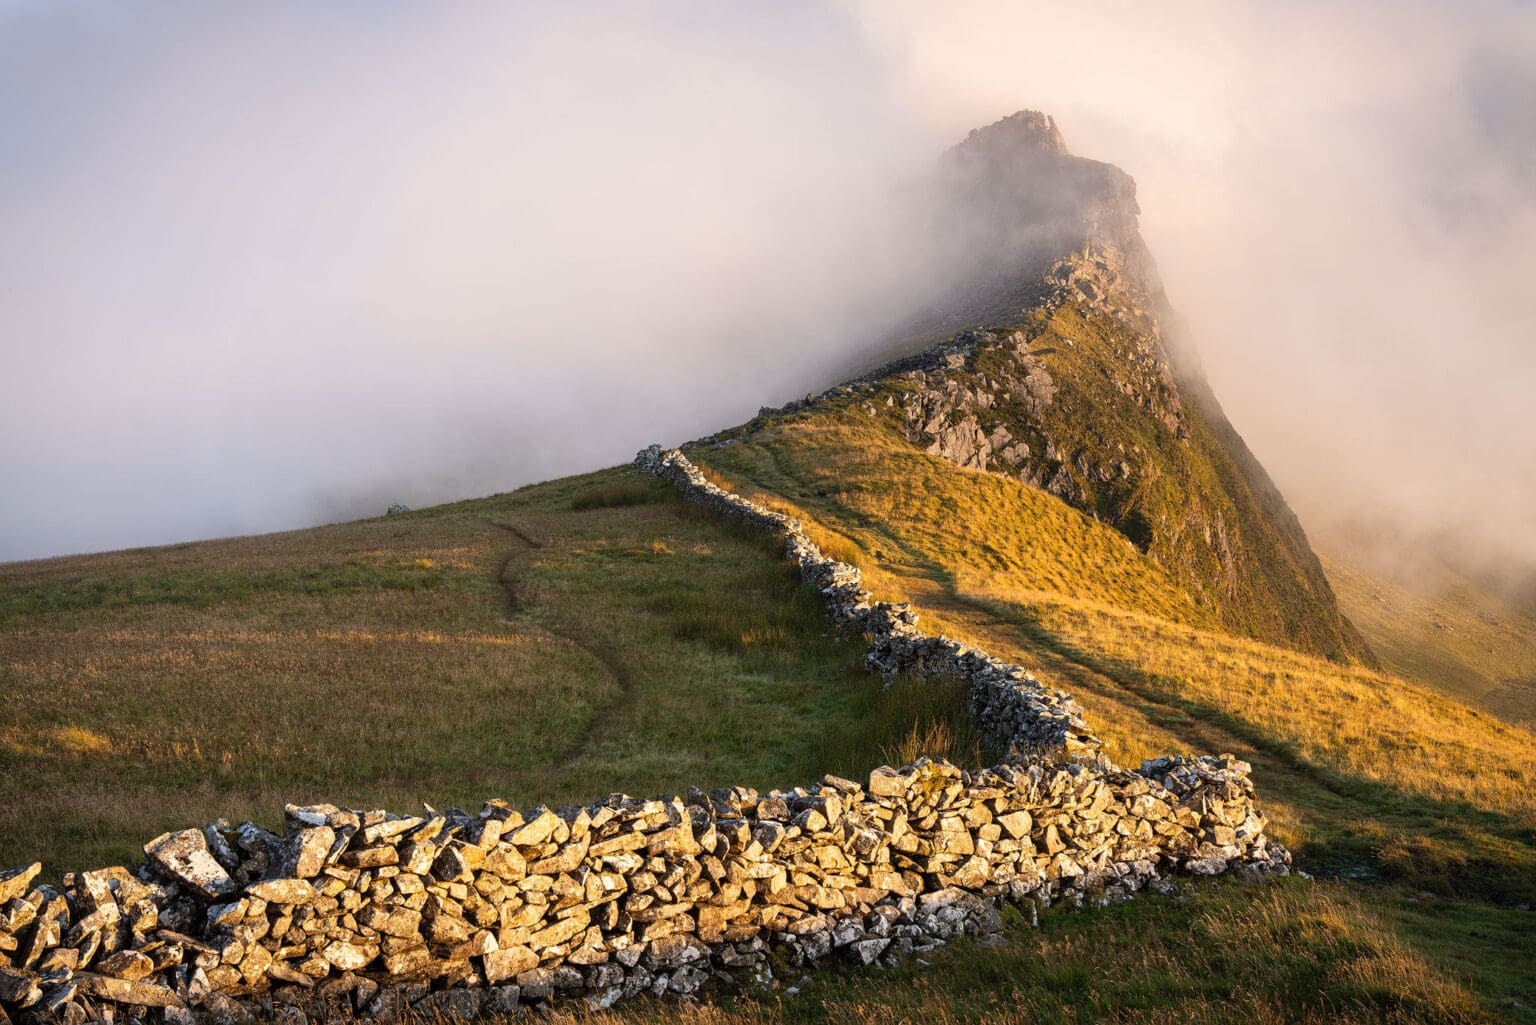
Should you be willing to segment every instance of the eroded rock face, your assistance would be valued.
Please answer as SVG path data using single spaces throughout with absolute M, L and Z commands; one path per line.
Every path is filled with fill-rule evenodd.
M 1001 471 L 1042 487 L 1049 467 L 1062 463 L 1047 435 L 1036 426 L 1034 447 L 1014 433 L 1021 427 L 1019 421 L 1007 422 L 1005 410 L 1017 409 L 1031 416 L 1041 414 L 1055 399 L 1056 385 L 1042 360 L 1031 353 L 1024 332 L 1014 331 L 999 340 L 993 332 L 967 331 L 935 350 L 931 367 L 902 371 L 885 379 L 909 386 L 901 398 L 905 437 L 931 454 L 971 469 Z M 990 374 L 974 370 L 975 354 L 981 345 L 1004 353 L 1003 371 Z

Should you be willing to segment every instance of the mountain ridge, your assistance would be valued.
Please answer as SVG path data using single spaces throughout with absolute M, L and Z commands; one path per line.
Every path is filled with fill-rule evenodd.
M 1302 525 L 1218 402 L 1179 323 L 1139 227 L 1135 180 L 1114 165 L 1071 155 L 1053 118 L 1026 109 L 973 132 L 941 157 L 939 173 L 953 234 L 934 243 L 937 251 L 965 251 L 972 269 L 965 285 L 928 313 L 919 344 L 891 347 L 884 362 L 817 396 L 760 411 L 759 418 L 811 413 L 819 403 L 861 392 L 868 404 L 900 409 L 898 430 L 907 443 L 968 469 L 1002 473 L 1044 490 L 1121 532 L 1138 550 L 1174 574 L 1198 605 L 1241 634 L 1333 658 L 1377 664 L 1368 645 L 1342 612 Z

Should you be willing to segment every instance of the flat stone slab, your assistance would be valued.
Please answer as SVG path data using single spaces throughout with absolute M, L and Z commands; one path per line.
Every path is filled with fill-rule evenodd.
M 233 893 L 238 886 L 209 851 L 203 830 L 188 829 L 164 834 L 144 845 L 144 852 L 153 862 L 177 880 L 209 899 Z

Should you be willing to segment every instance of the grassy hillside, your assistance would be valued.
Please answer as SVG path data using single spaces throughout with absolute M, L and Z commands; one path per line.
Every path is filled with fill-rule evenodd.
M 1201 377 L 1174 371 L 1152 319 L 1112 315 L 1083 297 L 1070 295 L 1063 302 L 1018 313 L 1010 328 L 985 332 L 967 364 L 942 371 L 943 384 L 980 397 L 961 403 L 988 436 L 1001 428 L 1031 453 L 1016 462 L 994 458 L 987 467 L 1038 484 L 1118 531 L 1162 566 L 1191 601 L 1227 630 L 1337 659 L 1370 661 L 1367 646 L 1339 612 L 1329 585 L 1297 519 L 1230 423 Z M 936 387 L 931 372 L 925 387 L 897 377 L 881 384 L 886 393 Z
M 1514 723 L 1536 728 L 1536 615 L 1498 588 L 1425 551 L 1408 566 L 1387 562 L 1343 538 L 1328 538 L 1323 562 L 1342 606 L 1368 639 L 1384 666 L 1397 675 L 1436 689 Z
M 1507 839 L 1527 841 L 1536 825 L 1536 736 L 1402 680 L 1220 632 L 1171 581 L 1168 572 L 1107 527 L 1028 486 L 992 474 L 969 471 L 915 452 L 852 401 L 770 424 L 723 447 L 694 453 L 738 487 L 811 520 L 863 569 L 875 591 L 912 600 L 930 623 L 966 641 L 1072 679 L 1069 690 L 1098 692 L 1089 712 L 1111 743 L 1110 756 L 1129 763 L 1170 749 L 1262 748 L 1255 765 L 1271 759 L 1277 772 L 1302 772 L 1318 788 L 1317 801 L 1345 786 L 1363 786 L 1355 816 L 1379 815 L 1384 802 L 1446 801 L 1465 811 L 1498 816 Z M 1536 898 L 1536 863 L 1492 840 L 1484 859 L 1523 866 L 1502 883 L 1468 878 L 1467 885 Z M 1332 852 L 1344 836 L 1323 833 L 1290 838 Z M 1426 852 L 1422 883 L 1439 880 L 1442 865 Z M 1362 868 L 1375 873 L 1384 867 L 1376 857 Z
M 1536 736 L 1399 678 L 1227 634 L 1162 568 L 1113 530 L 1033 488 L 914 452 L 854 398 L 745 429 L 723 446 L 693 452 L 728 483 L 810 520 L 843 557 L 859 564 L 880 596 L 913 600 L 928 626 L 1032 666 L 1079 696 L 1118 761 L 1129 762 L 1174 750 L 1231 750 L 1252 761 L 1278 835 L 1298 852 L 1301 866 L 1330 877 L 1366 881 L 1356 899 L 1429 914 L 1430 921 L 1389 914 L 1387 929 L 1415 950 L 1449 961 L 1470 930 L 1492 947 L 1462 966 L 1478 975 L 1485 997 L 1508 1009 L 1536 991 L 1525 957 L 1534 953 L 1530 912 L 1503 910 L 1536 899 Z M 1451 943 L 1451 922 L 1466 923 Z
M 864 772 L 913 727 L 914 714 L 943 718 L 958 697 L 910 689 L 891 695 L 858 668 L 858 653 L 833 639 L 816 596 L 802 588 L 770 539 L 715 523 L 664 488 L 612 471 L 529 488 L 506 496 L 311 531 L 0 566 L 0 769 L 9 785 L 0 807 L 0 865 L 43 858 L 51 871 L 92 867 L 138 856 L 138 844 L 162 831 L 225 816 L 277 824 L 284 802 L 331 801 L 408 810 L 423 802 L 475 806 L 492 795 L 520 803 L 587 801 L 615 789 L 650 794 L 701 784 L 779 785 L 835 769 Z
M 913 332 L 1006 323 L 931 378 L 894 378 L 720 434 L 689 453 L 715 479 L 800 518 L 826 551 L 858 565 L 878 598 L 913 602 L 924 626 L 1017 662 L 1077 697 L 1116 762 L 1183 752 L 1231 752 L 1249 761 L 1272 834 L 1293 849 L 1301 875 L 1269 884 L 1195 880 L 1121 904 L 1007 909 L 1002 936 L 926 952 L 894 970 L 780 967 L 781 987 L 689 1004 L 644 1002 L 601 1013 L 562 1009 L 548 1021 L 717 1024 L 804 1023 L 1536 1023 L 1536 749 L 1536 621 L 1461 585 L 1390 579 L 1346 559 L 1321 566 L 1294 516 L 1197 375 L 1176 373 L 1153 318 L 1166 304 L 1137 225 L 1134 181 L 1114 167 L 1070 156 L 1049 117 L 1026 111 L 970 136 L 936 186 L 958 200 L 928 241 L 962 286 L 912 323 Z M 840 637 L 772 539 L 731 526 L 619 467 L 470 502 L 306 531 L 0 566 L 0 867 L 43 858 L 48 875 L 137 859 L 144 839 L 221 816 L 277 825 L 285 802 L 389 807 L 589 802 L 617 789 L 646 796 L 725 784 L 781 787 L 931 753 L 973 766 L 987 759 L 956 688 L 866 675 L 859 638 Z M 979 472 L 924 452 L 928 422 L 955 430 L 969 418 L 962 441 L 1006 473 Z M 1330 580 L 1384 662 L 1383 672 L 1335 602 Z
M 284 801 L 334 800 L 363 806 L 591 799 L 614 788 L 647 794 L 722 783 L 784 784 L 942 748 L 969 762 L 981 757 L 956 692 L 901 684 L 887 692 L 858 669 L 858 646 L 832 637 L 816 596 L 800 586 L 772 543 L 679 503 L 666 489 L 615 469 L 469 503 L 309 531 L 0 567 L 0 765 L 16 798 L 0 807 L 0 864 L 44 856 L 53 871 L 129 858 L 144 837 L 221 814 L 274 822 Z M 1118 761 L 1183 750 L 1232 751 L 1250 760 L 1275 831 L 1322 880 L 1257 888 L 1228 882 L 1118 906 L 1046 912 L 1037 931 L 1014 915 L 1000 944 L 935 951 L 893 973 L 818 971 L 790 995 L 734 996 L 696 1008 L 641 1003 L 595 1020 L 721 1022 L 812 1021 L 1445 1021 L 1534 1020 L 1532 913 L 1513 906 L 1536 899 L 1536 737 L 1399 679 L 1223 633 L 1221 622 L 1120 533 L 1033 487 L 924 456 L 851 401 L 742 431 L 731 445 L 694 452 L 721 479 L 804 518 L 827 548 L 859 564 L 880 596 L 911 598 L 933 627 L 1025 663 L 1080 698 Z

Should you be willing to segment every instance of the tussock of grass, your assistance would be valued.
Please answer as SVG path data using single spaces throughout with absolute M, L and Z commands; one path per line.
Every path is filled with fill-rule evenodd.
M 870 725 L 874 735 L 899 736 L 897 740 L 881 744 L 879 762 L 896 766 L 908 765 L 921 756 L 945 759 L 957 765 L 974 766 L 995 764 L 1004 753 L 984 743 L 968 713 L 969 691 L 959 682 L 903 677 L 893 682 L 876 711 L 876 721 Z
M 873 766 L 884 764 L 903 766 L 922 756 L 943 758 L 962 766 L 994 765 L 1002 754 L 984 741 L 975 728 L 968 711 L 968 689 L 956 682 L 903 676 L 895 679 L 862 710 L 858 722 L 850 722 L 826 738 L 822 757 L 832 773 L 862 780 Z
M 574 511 L 625 507 L 666 501 L 675 497 L 675 492 L 659 482 L 646 480 L 633 480 L 595 485 L 579 492 L 570 499 L 570 508 Z

